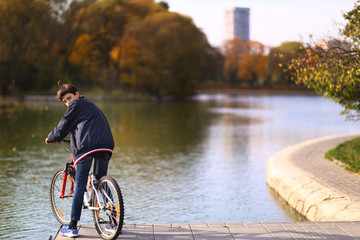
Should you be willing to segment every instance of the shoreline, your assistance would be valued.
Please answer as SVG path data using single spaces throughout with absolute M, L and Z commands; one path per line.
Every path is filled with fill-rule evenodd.
M 210 87 L 208 88 L 200 88 L 196 90 L 194 95 L 188 97 L 190 98 L 200 94 L 230 94 L 253 95 L 296 95 L 317 96 L 321 96 L 313 91 L 308 89 L 290 88 L 255 88 L 233 87 Z M 16 95 L 0 96 L 0 105 L 2 104 L 18 102 L 58 102 L 56 96 L 52 94 L 30 94 L 26 95 Z M 141 94 L 117 94 L 111 93 L 108 95 L 104 94 L 100 94 L 96 95 L 90 92 L 90 93 L 85 95 L 94 101 L 111 101 L 115 100 L 119 101 L 144 100 L 153 100 L 154 97 L 150 96 L 141 96 Z M 164 97 L 165 101 L 168 99 L 176 99 L 171 97 Z
M 359 188 L 360 177 L 350 173 L 334 163 L 324 159 L 324 152 L 336 145 L 345 141 L 360 136 L 356 134 L 338 135 L 314 139 L 309 140 L 289 147 L 271 156 L 268 162 L 266 172 L 267 184 L 273 189 L 291 206 L 302 215 L 311 221 L 360 221 L 360 195 L 355 194 Z M 355 187 L 347 187 L 348 182 L 355 185 Z
M 282 95 L 316 95 L 314 96 L 319 95 L 314 90 L 302 88 L 274 87 L 275 88 L 263 87 L 257 87 L 253 88 L 243 87 L 203 87 L 205 88 L 200 88 L 196 90 L 196 94 L 203 93 L 218 93 L 239 94 L 261 94 Z

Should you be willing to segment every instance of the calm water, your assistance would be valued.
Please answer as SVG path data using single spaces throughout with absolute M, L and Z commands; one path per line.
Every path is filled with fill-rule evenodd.
M 265 173 L 267 160 L 272 154 L 289 146 L 308 139 L 330 135 L 358 132 L 358 123 L 344 121 L 346 117 L 338 115 L 341 110 L 336 104 L 317 96 L 228 95 L 217 94 L 213 95 L 200 95 L 190 101 L 157 103 L 145 102 L 98 102 L 97 104 L 106 114 L 112 128 L 116 145 L 109 172 L 120 183 L 124 196 L 126 211 L 125 223 L 228 222 L 287 221 L 300 221 L 304 220 L 290 209 L 267 187 Z M 63 166 L 69 157 L 60 144 L 46 146 L 43 142 L 49 131 L 54 128 L 66 109 L 61 103 L 26 103 L 0 108 L 0 166 L 0 239 L 45 239 L 55 234 L 59 226 L 52 214 L 49 203 L 48 191 L 49 181 L 53 171 Z M 89 212 L 83 212 L 81 224 L 91 224 L 91 216 Z

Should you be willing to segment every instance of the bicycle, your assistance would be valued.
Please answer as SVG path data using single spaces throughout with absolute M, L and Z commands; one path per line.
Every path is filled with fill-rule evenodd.
M 122 194 L 120 188 L 115 179 L 109 176 L 104 176 L 97 181 L 93 172 L 89 173 L 87 186 L 84 194 L 83 209 L 91 210 L 95 227 L 99 235 L 106 240 L 113 240 L 117 238 L 121 232 L 124 219 L 124 206 Z M 71 161 L 66 163 L 65 169 L 63 168 L 56 171 L 53 173 L 50 183 L 50 202 L 53 213 L 58 221 L 62 224 L 70 224 L 70 217 L 73 193 L 75 183 L 76 171 L 71 156 Z M 69 146 L 70 140 L 62 140 L 62 142 L 66 142 Z M 109 230 L 106 225 L 116 227 Z

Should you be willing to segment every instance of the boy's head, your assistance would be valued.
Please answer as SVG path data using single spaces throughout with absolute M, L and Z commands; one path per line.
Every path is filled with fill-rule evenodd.
M 80 96 L 80 94 L 76 86 L 72 84 L 63 84 L 57 92 L 57 98 L 59 101 L 63 101 L 67 106 L 73 101 L 79 98 Z

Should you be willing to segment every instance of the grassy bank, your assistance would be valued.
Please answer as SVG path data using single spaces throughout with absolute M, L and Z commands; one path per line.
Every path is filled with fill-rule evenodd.
M 330 160 L 334 161 L 346 169 L 352 172 L 360 174 L 360 137 L 352 140 L 347 141 L 338 145 L 334 148 L 329 150 L 326 154 L 325 157 Z

